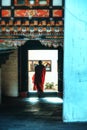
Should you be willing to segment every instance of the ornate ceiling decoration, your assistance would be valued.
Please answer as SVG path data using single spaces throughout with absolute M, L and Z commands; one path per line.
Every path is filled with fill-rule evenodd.
M 63 46 L 64 34 L 64 0 L 52 0 L 50 3 L 50 0 L 13 0 L 13 2 L 10 1 L 12 0 L 6 0 L 9 2 L 5 2 L 5 0 L 1 0 L 0 7 L 1 12 L 0 13 L 0 47 L 4 48 L 9 47 L 17 47 L 23 45 L 29 40 L 39 40 L 43 46 L 44 45 L 50 47 L 54 47 Z

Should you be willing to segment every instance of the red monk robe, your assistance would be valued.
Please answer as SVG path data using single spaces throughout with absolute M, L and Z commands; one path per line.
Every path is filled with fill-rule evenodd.
M 44 88 L 44 83 L 45 79 L 46 69 L 44 65 L 42 65 L 42 61 L 39 61 L 39 66 L 38 64 L 35 68 L 35 74 L 33 78 L 34 78 L 34 88 L 32 89 L 37 90 L 40 92 L 43 92 Z

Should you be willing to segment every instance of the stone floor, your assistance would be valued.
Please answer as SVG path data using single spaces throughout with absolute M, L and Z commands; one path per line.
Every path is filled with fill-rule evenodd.
M 0 106 L 0 130 L 87 130 L 87 123 L 63 123 L 62 118 L 62 108 L 63 102 L 61 98 L 53 97 L 48 97 L 42 98 L 32 97 L 30 98 L 3 98 L 2 103 Z

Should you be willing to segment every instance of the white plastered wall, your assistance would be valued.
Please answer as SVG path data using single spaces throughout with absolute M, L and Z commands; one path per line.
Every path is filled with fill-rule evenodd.
M 66 122 L 72 122 L 83 121 L 81 122 L 87 121 L 87 1 L 85 0 L 66 0 L 65 3 L 65 19 L 64 38 L 64 95 L 63 114 L 63 120 Z
M 5 64 L 2 65 L 1 70 L 1 80 L 2 94 L 3 95 L 5 96 L 16 97 L 18 96 L 18 53 L 17 52 L 19 51 L 15 50 L 14 53 L 10 54 L 9 59 L 6 60 Z

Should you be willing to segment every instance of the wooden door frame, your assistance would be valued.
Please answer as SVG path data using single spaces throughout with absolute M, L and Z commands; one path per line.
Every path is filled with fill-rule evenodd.
M 61 93 L 63 93 L 63 47 L 59 46 L 58 48 L 49 47 L 51 48 L 41 45 L 40 41 L 34 40 L 29 40 L 31 41 L 27 41 L 23 46 L 19 47 L 18 52 L 18 85 L 19 95 L 23 94 L 23 95 L 27 96 L 28 90 L 28 50 L 58 50 L 58 78 L 59 76 L 58 81 L 58 91 Z

